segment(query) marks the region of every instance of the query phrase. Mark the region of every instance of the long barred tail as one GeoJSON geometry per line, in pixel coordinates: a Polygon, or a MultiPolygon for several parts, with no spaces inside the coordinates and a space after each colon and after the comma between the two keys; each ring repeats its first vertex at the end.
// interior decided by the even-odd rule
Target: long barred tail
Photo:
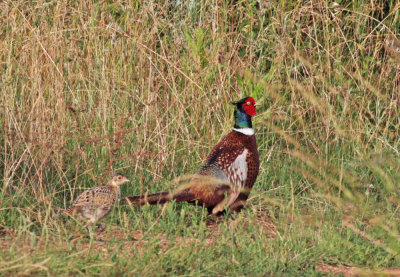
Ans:
{"type": "Polygon", "coordinates": [[[135,196],[129,196],[124,198],[128,205],[138,206],[142,206],[146,204],[154,205],[157,204],[163,204],[168,202],[171,201],[171,197],[169,192],[160,192],[162,193],[148,194],[141,195],[135,196]]]}
{"type": "Polygon", "coordinates": [[[135,196],[129,196],[124,198],[128,205],[138,206],[142,206],[148,204],[152,205],[159,204],[163,204],[171,201],[174,200],[177,202],[183,202],[187,201],[189,202],[194,200],[194,195],[191,193],[186,189],[183,190],[178,192],[170,193],[172,192],[164,192],[152,194],[147,194],[135,196]]]}

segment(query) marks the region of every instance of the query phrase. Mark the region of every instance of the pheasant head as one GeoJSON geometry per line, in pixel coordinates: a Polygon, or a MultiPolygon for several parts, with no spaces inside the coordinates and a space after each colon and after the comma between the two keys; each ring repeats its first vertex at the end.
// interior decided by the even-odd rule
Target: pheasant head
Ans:
{"type": "Polygon", "coordinates": [[[236,106],[235,113],[235,122],[234,129],[252,129],[252,125],[251,118],[257,114],[256,106],[257,106],[261,105],[259,103],[255,102],[254,98],[250,97],[247,97],[237,101],[231,103],[236,106]]]}

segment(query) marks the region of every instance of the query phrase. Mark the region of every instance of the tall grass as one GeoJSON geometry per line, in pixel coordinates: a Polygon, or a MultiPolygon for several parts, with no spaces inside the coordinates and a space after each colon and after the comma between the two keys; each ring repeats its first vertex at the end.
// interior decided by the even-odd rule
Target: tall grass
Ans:
{"type": "Polygon", "coordinates": [[[400,42],[397,38],[400,26],[400,3],[393,1],[187,1],[7,1],[0,2],[0,88],[1,94],[0,177],[3,181],[0,191],[0,237],[3,249],[0,273],[94,274],[163,275],[169,274],[206,275],[318,274],[315,270],[318,265],[347,265],[375,270],[399,266],[399,162],[400,42]],[[125,174],[133,181],[123,188],[123,196],[175,188],[172,179],[196,171],[213,145],[229,131],[232,125],[232,107],[229,102],[250,95],[263,104],[254,120],[262,170],[250,196],[248,208],[241,214],[228,217],[213,228],[203,210],[186,205],[131,209],[121,206],[108,220],[110,224],[105,236],[111,239],[102,247],[87,248],[74,237],[74,226],[56,217],[58,210],[67,207],[80,190],[104,183],[115,170],[125,174]],[[139,243],[131,242],[132,236],[139,237],[139,243]]]}

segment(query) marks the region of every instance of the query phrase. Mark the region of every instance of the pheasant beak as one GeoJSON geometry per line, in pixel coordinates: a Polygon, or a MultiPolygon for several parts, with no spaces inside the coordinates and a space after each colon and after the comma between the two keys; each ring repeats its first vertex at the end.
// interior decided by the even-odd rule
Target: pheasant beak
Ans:
{"type": "Polygon", "coordinates": [[[261,106],[261,103],[255,102],[254,106],[261,106]]]}

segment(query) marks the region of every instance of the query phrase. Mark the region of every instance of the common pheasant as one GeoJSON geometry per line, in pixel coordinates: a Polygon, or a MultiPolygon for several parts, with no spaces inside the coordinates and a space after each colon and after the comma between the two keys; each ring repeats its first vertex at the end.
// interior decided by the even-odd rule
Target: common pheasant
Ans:
{"type": "Polygon", "coordinates": [[[126,197],[125,200],[131,205],[139,206],[147,204],[161,204],[171,201],[196,203],[207,208],[209,213],[216,214],[221,213],[227,208],[232,211],[240,211],[244,206],[252,187],[256,180],[259,170],[259,157],[253,128],[251,118],[256,115],[256,110],[255,106],[260,105],[251,97],[247,97],[232,103],[235,107],[235,124],[231,132],[220,141],[211,151],[203,165],[191,179],[189,183],[171,192],[165,192],[126,197]]]}
{"type": "Polygon", "coordinates": [[[130,181],[124,175],[120,174],[115,174],[111,179],[105,186],[101,186],[88,189],[79,195],[74,202],[71,207],[65,210],[65,213],[70,214],[74,216],[78,213],[89,220],[87,225],[89,230],[90,236],[92,236],[92,225],[96,222],[100,220],[109,214],[113,208],[115,204],[119,199],[120,195],[120,185],[130,181]]]}

